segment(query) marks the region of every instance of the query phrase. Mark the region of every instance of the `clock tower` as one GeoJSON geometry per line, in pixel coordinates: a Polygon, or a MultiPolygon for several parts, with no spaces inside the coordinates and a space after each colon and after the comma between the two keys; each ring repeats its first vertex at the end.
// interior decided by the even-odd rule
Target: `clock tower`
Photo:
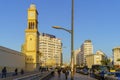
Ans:
{"type": "Polygon", "coordinates": [[[26,69],[27,71],[31,71],[36,70],[39,66],[39,60],[38,56],[39,52],[39,38],[38,25],[38,21],[37,16],[38,18],[38,13],[35,5],[33,4],[31,4],[29,9],[28,10],[27,25],[27,29],[25,31],[25,42],[23,46],[23,53],[25,54],[26,58],[25,65],[26,63],[26,69]]]}

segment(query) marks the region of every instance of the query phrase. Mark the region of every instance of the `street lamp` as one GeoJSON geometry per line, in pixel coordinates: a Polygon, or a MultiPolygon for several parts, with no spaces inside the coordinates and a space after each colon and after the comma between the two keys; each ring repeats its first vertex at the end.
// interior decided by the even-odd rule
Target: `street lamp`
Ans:
{"type": "Polygon", "coordinates": [[[52,26],[52,28],[64,30],[70,33],[71,35],[71,80],[74,80],[74,44],[73,46],[74,42],[74,0],[72,0],[72,4],[71,15],[72,13],[71,18],[71,30],[66,29],[59,26],[52,26]]]}
{"type": "Polygon", "coordinates": [[[52,26],[52,28],[65,30],[66,31],[70,33],[71,33],[71,30],[69,30],[59,26],[52,26]]]}
{"type": "Polygon", "coordinates": [[[74,53],[73,46],[74,48],[73,43],[73,36],[72,31],[74,30],[69,30],[59,26],[52,26],[52,28],[64,30],[70,33],[71,35],[71,80],[73,80],[74,74],[74,53]]]}

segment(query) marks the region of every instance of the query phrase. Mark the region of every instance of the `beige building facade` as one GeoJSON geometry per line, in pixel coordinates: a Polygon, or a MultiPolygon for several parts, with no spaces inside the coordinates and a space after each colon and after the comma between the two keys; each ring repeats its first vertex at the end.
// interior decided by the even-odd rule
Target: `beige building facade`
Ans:
{"type": "Polygon", "coordinates": [[[86,56],[89,55],[93,54],[93,48],[92,41],[90,40],[85,40],[83,44],[81,46],[81,53],[80,51],[81,60],[80,61],[82,62],[79,62],[83,65],[86,65],[86,56]]]}
{"type": "Polygon", "coordinates": [[[79,66],[83,66],[84,64],[84,56],[82,52],[80,50],[79,57],[79,61],[78,59],[79,63],[79,66]]]}
{"type": "Polygon", "coordinates": [[[25,57],[22,53],[8,48],[0,46],[0,71],[4,68],[2,67],[6,67],[8,73],[9,72],[14,72],[15,68],[17,68],[19,72],[21,69],[25,69],[25,57]]]}
{"type": "Polygon", "coordinates": [[[74,63],[74,64],[78,66],[80,65],[80,53],[81,49],[80,48],[74,51],[74,60],[75,58],[74,63]]]}
{"type": "Polygon", "coordinates": [[[102,65],[101,61],[105,59],[105,55],[104,52],[103,52],[99,50],[96,52],[96,54],[87,55],[86,58],[86,66],[87,64],[88,68],[92,68],[92,65],[102,65]]]}
{"type": "Polygon", "coordinates": [[[120,60],[119,62],[120,58],[120,47],[117,47],[113,48],[112,52],[113,50],[113,57],[114,65],[120,66],[120,60]]]}

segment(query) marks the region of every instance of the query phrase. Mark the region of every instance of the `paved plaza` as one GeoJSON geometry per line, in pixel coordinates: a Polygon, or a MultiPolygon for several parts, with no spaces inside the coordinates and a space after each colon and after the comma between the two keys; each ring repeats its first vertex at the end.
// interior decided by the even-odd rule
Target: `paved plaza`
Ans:
{"type": "MultiPolygon", "coordinates": [[[[74,78],[74,80],[98,80],[96,79],[95,79],[89,76],[90,75],[85,75],[77,73],[75,73],[74,78]]],[[[63,73],[62,72],[60,77],[59,77],[57,72],[55,72],[55,75],[50,79],[49,80],[70,80],[70,75],[69,73],[68,79],[65,78],[65,74],[63,73]]]]}

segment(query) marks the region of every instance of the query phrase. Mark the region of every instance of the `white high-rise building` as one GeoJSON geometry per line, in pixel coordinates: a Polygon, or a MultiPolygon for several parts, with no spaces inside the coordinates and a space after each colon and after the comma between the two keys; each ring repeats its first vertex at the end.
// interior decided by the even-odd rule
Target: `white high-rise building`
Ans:
{"type": "Polygon", "coordinates": [[[79,57],[79,65],[82,66],[84,65],[83,61],[84,63],[84,59],[83,54],[80,50],[79,57]]]}
{"type": "Polygon", "coordinates": [[[61,40],[57,38],[53,35],[48,34],[44,33],[40,33],[39,38],[39,50],[41,54],[40,59],[40,63],[41,61],[42,66],[60,66],[62,63],[62,44],[61,40]]]}
{"type": "Polygon", "coordinates": [[[86,56],[89,55],[93,54],[93,46],[91,40],[85,40],[83,44],[81,46],[81,52],[80,52],[82,59],[81,57],[81,61],[80,59],[82,65],[86,65],[86,56]]]}
{"type": "Polygon", "coordinates": [[[80,53],[81,49],[80,48],[74,51],[75,56],[74,54],[74,63],[75,65],[79,65],[80,61],[80,53]]]}
{"type": "Polygon", "coordinates": [[[88,55],[93,54],[93,46],[91,40],[85,40],[81,47],[82,52],[83,50],[84,55],[88,55]]]}

